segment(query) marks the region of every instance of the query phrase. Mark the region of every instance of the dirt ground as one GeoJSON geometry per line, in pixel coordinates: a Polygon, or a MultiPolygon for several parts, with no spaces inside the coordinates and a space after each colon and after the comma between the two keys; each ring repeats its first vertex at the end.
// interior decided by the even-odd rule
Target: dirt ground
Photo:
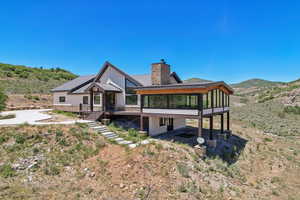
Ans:
{"type": "Polygon", "coordinates": [[[30,109],[34,109],[51,108],[52,106],[52,95],[50,94],[32,94],[28,95],[20,94],[10,94],[9,96],[8,94],[8,99],[6,103],[7,105],[6,110],[17,110],[30,109]]]}

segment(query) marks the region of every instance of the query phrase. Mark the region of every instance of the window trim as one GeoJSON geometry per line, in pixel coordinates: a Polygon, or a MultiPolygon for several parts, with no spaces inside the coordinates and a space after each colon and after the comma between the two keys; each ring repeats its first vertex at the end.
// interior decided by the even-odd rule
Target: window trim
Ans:
{"type": "Polygon", "coordinates": [[[101,95],[99,94],[95,94],[93,97],[93,104],[96,105],[101,105],[101,95]],[[96,102],[95,98],[98,97],[99,97],[99,103],[96,103],[96,102]]]}
{"type": "Polygon", "coordinates": [[[126,78],[125,79],[125,105],[128,106],[137,106],[139,101],[139,97],[138,96],[135,92],[131,93],[128,93],[128,92],[127,88],[131,88],[133,87],[128,87],[128,84],[126,83],[130,82],[133,86],[134,84],[136,88],[137,86],[137,85],[131,81],[126,78]],[[127,98],[129,96],[136,96],[136,103],[132,104],[128,104],[127,101],[128,103],[127,98]]]}
{"type": "Polygon", "coordinates": [[[82,99],[82,104],[84,105],[88,105],[89,103],[89,96],[83,96],[82,99]],[[85,100],[83,99],[87,98],[87,102],[85,104],[85,100]]]}
{"type": "Polygon", "coordinates": [[[138,95],[136,94],[126,94],[125,97],[125,105],[128,106],[134,106],[138,105],[138,95]],[[135,96],[136,98],[136,103],[134,104],[128,104],[127,101],[127,97],[132,97],[130,96],[135,96]]]}
{"type": "Polygon", "coordinates": [[[66,96],[59,96],[58,101],[59,99],[59,103],[65,103],[66,101],[66,96]],[[61,100],[64,99],[63,101],[61,100]]]}

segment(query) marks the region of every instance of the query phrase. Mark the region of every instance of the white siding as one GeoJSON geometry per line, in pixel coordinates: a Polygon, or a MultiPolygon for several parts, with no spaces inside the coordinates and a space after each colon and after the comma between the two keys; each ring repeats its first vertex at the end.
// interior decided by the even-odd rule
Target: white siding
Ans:
{"type": "MultiPolygon", "coordinates": [[[[167,126],[160,126],[159,119],[161,118],[157,117],[149,117],[149,135],[152,136],[158,135],[163,133],[167,132],[167,126]]],[[[185,118],[174,118],[174,122],[173,120],[174,126],[174,130],[177,129],[182,128],[186,126],[185,118]]]]}
{"type": "Polygon", "coordinates": [[[99,83],[112,84],[116,86],[122,90],[122,92],[120,93],[116,93],[116,107],[125,107],[123,106],[130,107],[139,107],[140,103],[140,95],[138,95],[138,105],[125,105],[125,76],[118,72],[118,71],[111,67],[108,67],[106,71],[104,72],[99,81],[101,82],[99,83]]]}
{"type": "Polygon", "coordinates": [[[102,83],[107,84],[111,82],[112,83],[119,87],[121,90],[122,88],[122,93],[117,93],[116,96],[116,107],[123,107],[125,104],[125,96],[124,98],[125,92],[125,77],[120,73],[113,68],[112,67],[108,67],[102,75],[99,81],[102,83]]]}
{"type": "MultiPolygon", "coordinates": [[[[83,96],[88,96],[88,102],[90,105],[90,95],[88,94],[67,94],[67,92],[54,92],[53,95],[53,105],[58,106],[79,106],[79,104],[83,103],[83,96]],[[64,96],[66,97],[66,101],[64,102],[59,102],[59,98],[60,96],[64,96]]],[[[100,105],[94,105],[97,106],[101,106],[102,104],[102,94],[100,94],[100,105]]]]}
{"type": "Polygon", "coordinates": [[[83,96],[89,96],[89,94],[81,94],[71,95],[66,93],[68,92],[57,92],[53,93],[53,104],[59,106],[79,106],[80,103],[83,103],[83,96]],[[59,102],[59,97],[61,96],[65,96],[66,100],[65,102],[59,102]]]}

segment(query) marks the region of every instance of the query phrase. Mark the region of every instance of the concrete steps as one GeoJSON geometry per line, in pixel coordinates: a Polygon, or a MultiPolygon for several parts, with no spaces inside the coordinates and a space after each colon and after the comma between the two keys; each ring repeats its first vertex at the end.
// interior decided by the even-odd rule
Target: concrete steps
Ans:
{"type": "Polygon", "coordinates": [[[126,140],[121,137],[117,134],[109,130],[107,126],[100,124],[102,123],[96,122],[91,122],[87,125],[92,129],[96,131],[102,135],[106,138],[114,141],[118,144],[121,145],[125,145],[129,147],[130,148],[134,148],[140,145],[145,144],[149,144],[150,142],[149,140],[145,140],[138,143],[134,143],[131,141],[126,140]]]}

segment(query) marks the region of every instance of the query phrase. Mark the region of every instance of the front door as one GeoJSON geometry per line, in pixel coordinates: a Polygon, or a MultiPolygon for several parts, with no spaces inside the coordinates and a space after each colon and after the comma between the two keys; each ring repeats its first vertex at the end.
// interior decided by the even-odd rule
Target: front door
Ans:
{"type": "Polygon", "coordinates": [[[115,93],[113,92],[107,92],[105,93],[106,103],[106,110],[111,111],[109,110],[114,110],[115,106],[115,93]]]}

